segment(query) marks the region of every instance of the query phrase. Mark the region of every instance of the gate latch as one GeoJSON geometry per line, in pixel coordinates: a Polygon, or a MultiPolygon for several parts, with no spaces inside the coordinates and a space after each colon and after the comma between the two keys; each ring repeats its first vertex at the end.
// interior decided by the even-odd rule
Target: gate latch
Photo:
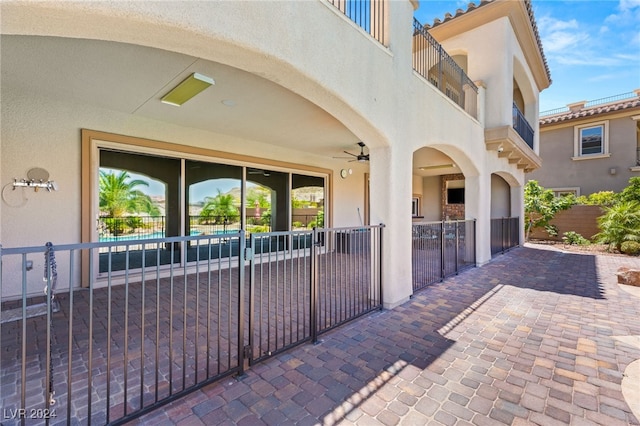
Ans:
{"type": "Polygon", "coordinates": [[[244,351],[243,356],[244,354],[245,359],[250,358],[252,354],[251,346],[250,345],[246,345],[245,347],[244,345],[244,351]]]}

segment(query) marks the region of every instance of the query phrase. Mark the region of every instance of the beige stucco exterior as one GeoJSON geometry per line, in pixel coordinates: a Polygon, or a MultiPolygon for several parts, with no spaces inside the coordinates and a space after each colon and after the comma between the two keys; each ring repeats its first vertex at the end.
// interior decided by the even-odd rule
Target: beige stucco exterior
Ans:
{"type": "Polygon", "coordinates": [[[574,112],[565,112],[543,117],[540,129],[540,156],[544,162],[541,168],[526,177],[536,181],[545,188],[552,189],[558,193],[567,193],[572,192],[578,195],[587,195],[602,191],[611,191],[618,192],[627,186],[630,178],[640,176],[637,153],[640,146],[640,99],[638,95],[625,99],[584,109],[584,101],[573,106],[574,112]],[[596,125],[605,125],[605,152],[601,154],[579,156],[576,152],[577,129],[596,125]]]}
{"type": "MultiPolygon", "coordinates": [[[[95,157],[82,158],[81,129],[181,146],[195,158],[216,161],[218,152],[249,158],[248,163],[273,163],[304,170],[323,170],[330,179],[331,197],[328,203],[332,226],[354,226],[359,224],[359,212],[370,211],[371,223],[385,223],[383,280],[386,307],[396,306],[411,296],[411,197],[420,194],[426,219],[437,218],[433,203],[440,203],[440,190],[433,187],[438,177],[421,175],[413,158],[421,150],[449,158],[465,176],[465,217],[477,220],[476,256],[479,265],[490,261],[489,220],[493,215],[523,216],[522,188],[526,170],[538,168],[537,141],[532,150],[512,136],[486,141],[489,130],[511,125],[512,81],[516,79],[526,101],[526,117],[537,124],[538,92],[550,84],[537,50],[532,53],[532,32],[526,12],[513,2],[499,2],[468,13],[477,17],[486,14],[476,25],[455,27],[455,20],[448,23],[440,41],[450,53],[468,56],[467,75],[482,83],[478,99],[478,118],[473,118],[413,70],[411,24],[415,3],[408,0],[387,2],[386,44],[379,43],[329,3],[321,0],[300,2],[1,2],[2,57],[0,179],[4,188],[33,167],[44,167],[59,186],[58,192],[27,192],[0,205],[0,241],[4,247],[75,243],[92,240],[91,219],[96,210],[96,201],[81,191],[96,184],[95,157]],[[166,109],[156,100],[166,81],[161,85],[163,67],[149,65],[153,60],[172,70],[174,80],[199,67],[227,72],[228,81],[216,81],[215,90],[229,88],[248,105],[252,99],[268,101],[268,106],[216,126],[195,120],[205,106],[188,113],[200,100],[179,110],[166,109]],[[87,67],[84,73],[68,78],[60,74],[57,57],[29,57],[29,48],[43,43],[67,44],[66,53],[99,52],[116,57],[130,48],[129,61],[93,70],[82,57],[73,59],[87,67]],[[370,164],[348,163],[335,157],[359,140],[366,142],[370,155],[370,164]],[[267,109],[281,112],[281,121],[261,123],[260,116],[267,109]],[[243,93],[230,69],[253,86],[253,93],[243,93]],[[30,72],[21,79],[11,73],[21,71],[5,63],[22,63],[30,72]],[[370,175],[370,206],[365,206],[366,174],[370,175]],[[354,173],[342,180],[339,171],[348,166],[354,173]],[[106,77],[99,82],[91,81],[92,71],[106,77]],[[81,175],[88,161],[89,177],[81,175]],[[293,115],[303,109],[308,116],[293,115]]],[[[20,283],[5,279],[3,299],[21,294],[20,283]]],[[[41,276],[29,276],[29,288],[41,288],[41,276]]],[[[61,269],[61,275],[74,276],[79,284],[80,272],[61,269]]],[[[230,113],[218,103],[211,107],[216,114],[230,113]]],[[[40,270],[40,259],[34,259],[35,269],[40,270]]],[[[2,270],[10,276],[10,266],[2,270]]]]}

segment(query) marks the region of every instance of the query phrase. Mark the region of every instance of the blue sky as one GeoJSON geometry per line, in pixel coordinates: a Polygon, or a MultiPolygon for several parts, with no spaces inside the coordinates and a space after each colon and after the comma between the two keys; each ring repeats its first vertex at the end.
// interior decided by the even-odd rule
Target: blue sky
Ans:
{"type": "MultiPolygon", "coordinates": [[[[640,0],[573,0],[569,1],[553,0],[531,0],[536,20],[553,81],[551,86],[540,94],[540,111],[562,107],[569,103],[585,100],[589,101],[629,92],[640,88],[640,0]]],[[[432,23],[434,18],[444,19],[445,12],[454,13],[459,7],[465,11],[470,0],[460,1],[421,0],[415,16],[421,23],[432,23]]],[[[479,4],[479,0],[474,0],[474,4],[479,4]]]]}

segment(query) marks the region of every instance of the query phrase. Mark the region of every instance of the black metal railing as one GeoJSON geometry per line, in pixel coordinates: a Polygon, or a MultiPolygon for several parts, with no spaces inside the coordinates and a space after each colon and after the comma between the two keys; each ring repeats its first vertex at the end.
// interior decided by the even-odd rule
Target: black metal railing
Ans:
{"type": "Polygon", "coordinates": [[[478,88],[459,65],[452,59],[442,47],[414,17],[413,26],[413,69],[435,86],[443,93],[467,112],[470,116],[477,117],[477,98],[478,88]]]}
{"type": "Polygon", "coordinates": [[[413,224],[412,261],[412,279],[414,292],[420,289],[475,265],[476,261],[475,246],[475,220],[464,220],[460,221],[446,221],[419,223],[413,224]]]}
{"type": "Polygon", "coordinates": [[[43,415],[28,424],[47,424],[46,415],[57,424],[123,424],[219,379],[244,372],[246,366],[306,341],[316,341],[319,335],[339,325],[382,307],[381,259],[383,226],[373,226],[250,234],[249,240],[243,230],[229,234],[126,241],[125,270],[115,273],[109,265],[106,275],[98,277],[94,263],[98,253],[106,250],[109,262],[114,259],[112,250],[122,242],[90,243],[44,247],[0,248],[0,295],[11,281],[22,281],[22,294],[17,300],[0,302],[0,404],[7,413],[37,412],[43,415]],[[30,270],[30,262],[43,256],[52,261],[44,266],[45,283],[30,270]],[[80,259],[88,259],[87,278],[81,282],[79,270],[80,259]],[[198,247],[191,259],[181,246],[198,247]],[[169,264],[159,261],[169,251],[169,264]]]}
{"type": "Polygon", "coordinates": [[[100,241],[108,242],[113,241],[120,241],[145,238],[161,238],[165,236],[166,224],[166,216],[124,216],[120,217],[110,216],[99,216],[97,219],[97,227],[100,241]]]}
{"type": "Polygon", "coordinates": [[[386,45],[386,26],[387,0],[326,0],[339,10],[381,44],[386,45]]]}
{"type": "Polygon", "coordinates": [[[533,149],[534,131],[530,124],[527,121],[523,114],[514,103],[512,108],[513,118],[513,127],[514,129],[531,149],[533,149]]]}
{"type": "MultiPolygon", "coordinates": [[[[149,238],[162,238],[166,236],[166,216],[126,216],[122,217],[100,216],[97,220],[97,225],[100,242],[124,241],[149,238]]],[[[189,218],[188,235],[210,235],[223,234],[239,231],[241,227],[240,216],[231,217],[227,216],[213,216],[191,215],[189,218]]],[[[292,229],[310,229],[314,227],[323,227],[323,213],[313,214],[292,214],[292,229]]],[[[246,229],[247,233],[271,232],[270,217],[246,217],[247,224],[246,229]]]]}
{"type": "Polygon", "coordinates": [[[263,234],[252,234],[248,244],[250,262],[250,298],[249,337],[250,365],[307,341],[316,342],[319,335],[382,306],[381,269],[382,225],[354,228],[316,229],[310,231],[275,232],[263,234]]]}
{"type": "Polygon", "coordinates": [[[492,256],[506,251],[520,244],[519,237],[520,221],[519,217],[506,217],[502,218],[495,218],[491,219],[491,252],[492,256]]]}

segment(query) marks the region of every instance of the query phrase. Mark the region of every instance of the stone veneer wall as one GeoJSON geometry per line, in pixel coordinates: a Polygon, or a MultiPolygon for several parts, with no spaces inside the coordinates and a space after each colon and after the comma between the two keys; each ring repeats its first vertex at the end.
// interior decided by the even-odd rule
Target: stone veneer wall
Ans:
{"type": "Polygon", "coordinates": [[[465,179],[463,174],[452,174],[448,175],[441,175],[441,180],[442,220],[448,220],[465,219],[465,204],[446,204],[447,196],[447,182],[453,180],[463,180],[465,179]]]}

